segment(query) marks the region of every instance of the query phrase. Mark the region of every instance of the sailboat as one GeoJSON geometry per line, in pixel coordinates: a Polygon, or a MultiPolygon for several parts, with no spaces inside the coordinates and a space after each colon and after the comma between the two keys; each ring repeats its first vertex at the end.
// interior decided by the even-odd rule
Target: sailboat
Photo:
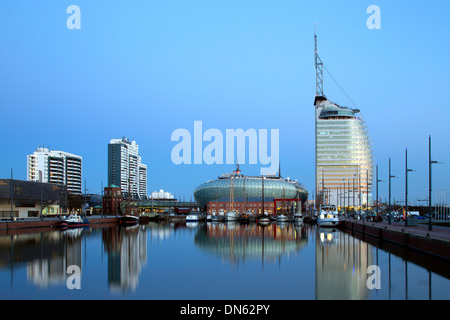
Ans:
{"type": "Polygon", "coordinates": [[[262,176],[262,214],[257,219],[257,223],[265,225],[270,224],[270,220],[271,221],[268,215],[265,211],[264,194],[264,176],[262,176]]]}
{"type": "MultiPolygon", "coordinates": [[[[296,209],[293,216],[294,218],[294,222],[298,223],[303,222],[303,216],[301,212],[300,213],[301,207],[301,202],[299,206],[300,209],[296,209]]],[[[299,202],[299,198],[297,195],[297,205],[299,202]]]]}
{"type": "Polygon", "coordinates": [[[239,213],[234,210],[234,178],[232,175],[230,183],[230,211],[226,213],[226,221],[239,221],[240,219],[240,217],[239,213]]]}

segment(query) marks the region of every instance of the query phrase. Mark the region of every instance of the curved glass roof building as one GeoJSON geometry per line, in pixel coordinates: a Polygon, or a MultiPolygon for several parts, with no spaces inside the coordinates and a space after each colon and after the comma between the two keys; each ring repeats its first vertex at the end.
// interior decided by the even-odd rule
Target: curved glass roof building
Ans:
{"type": "Polygon", "coordinates": [[[214,201],[223,202],[233,200],[234,202],[255,201],[262,201],[264,187],[264,201],[270,202],[276,199],[286,199],[299,200],[304,204],[308,198],[308,192],[304,186],[295,180],[289,180],[285,179],[280,176],[264,176],[264,185],[261,176],[247,176],[240,174],[239,169],[232,173],[223,175],[216,180],[212,180],[204,183],[197,187],[194,192],[195,199],[200,206],[206,206],[208,202],[214,201]]]}

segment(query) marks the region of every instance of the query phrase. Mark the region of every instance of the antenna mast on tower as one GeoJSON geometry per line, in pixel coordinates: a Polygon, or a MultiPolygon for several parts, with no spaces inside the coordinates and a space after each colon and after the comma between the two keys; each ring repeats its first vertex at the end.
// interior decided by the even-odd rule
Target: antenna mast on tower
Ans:
{"type": "Polygon", "coordinates": [[[316,77],[316,96],[324,96],[323,91],[323,64],[318,54],[317,38],[316,31],[316,24],[314,24],[314,28],[315,52],[315,57],[316,77]]]}

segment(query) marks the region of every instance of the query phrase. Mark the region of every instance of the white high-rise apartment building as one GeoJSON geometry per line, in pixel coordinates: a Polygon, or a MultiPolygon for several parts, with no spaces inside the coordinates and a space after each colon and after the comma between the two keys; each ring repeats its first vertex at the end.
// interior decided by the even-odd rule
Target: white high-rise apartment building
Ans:
{"type": "Polygon", "coordinates": [[[141,158],[139,154],[139,148],[135,141],[131,141],[125,137],[121,139],[111,139],[108,145],[108,184],[120,187],[124,195],[128,195],[130,192],[132,198],[144,199],[147,198],[147,165],[141,163],[141,158]]]}
{"type": "Polygon", "coordinates": [[[54,151],[47,148],[39,148],[32,154],[27,155],[27,180],[29,181],[60,184],[66,185],[68,191],[74,194],[82,194],[82,157],[77,155],[61,151],[54,151]]]}

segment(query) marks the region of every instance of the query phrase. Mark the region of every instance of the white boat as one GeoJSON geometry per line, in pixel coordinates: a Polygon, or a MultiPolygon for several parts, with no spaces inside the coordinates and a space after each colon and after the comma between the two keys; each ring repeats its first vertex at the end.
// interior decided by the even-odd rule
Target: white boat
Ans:
{"type": "Polygon", "coordinates": [[[80,227],[89,226],[90,223],[88,219],[84,219],[80,217],[82,216],[76,215],[69,215],[69,217],[60,221],[59,226],[63,228],[70,227],[80,227]]]}
{"type": "Polygon", "coordinates": [[[227,212],[226,217],[226,221],[239,221],[240,219],[240,215],[235,211],[229,211],[231,212],[227,212]]]}
{"type": "Polygon", "coordinates": [[[294,216],[294,221],[297,222],[303,222],[303,217],[301,213],[295,213],[294,216]]]}
{"type": "Polygon", "coordinates": [[[337,209],[334,205],[325,205],[321,207],[321,208],[319,216],[317,220],[317,223],[319,227],[337,227],[341,224],[340,223],[339,217],[337,209]]]}
{"type": "Polygon", "coordinates": [[[265,225],[270,224],[271,221],[268,215],[263,215],[258,217],[257,216],[257,221],[260,225],[261,224],[265,225]]]}
{"type": "Polygon", "coordinates": [[[282,214],[277,217],[277,222],[286,222],[288,221],[288,217],[282,214]]]}
{"type": "Polygon", "coordinates": [[[190,214],[186,216],[186,222],[198,222],[200,219],[198,215],[194,214],[190,214]]]}

